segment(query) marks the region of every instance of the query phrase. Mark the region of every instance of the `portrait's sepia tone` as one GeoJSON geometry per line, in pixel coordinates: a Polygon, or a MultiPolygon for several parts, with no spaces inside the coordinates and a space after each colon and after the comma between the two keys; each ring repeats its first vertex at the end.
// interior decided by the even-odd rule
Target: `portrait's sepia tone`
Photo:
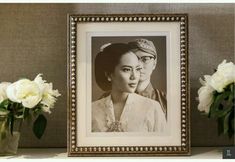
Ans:
{"type": "Polygon", "coordinates": [[[187,14],[173,14],[159,15],[155,15],[69,15],[68,70],[68,87],[69,91],[68,98],[69,109],[68,116],[69,120],[68,127],[68,148],[69,156],[139,156],[174,155],[190,155],[190,141],[188,72],[187,14]]]}
{"type": "Polygon", "coordinates": [[[165,83],[158,86],[165,90],[164,91],[157,89],[153,83],[162,82],[166,82],[166,36],[152,36],[150,37],[142,36],[120,37],[92,37],[92,56],[94,57],[93,70],[95,81],[94,86],[98,85],[102,92],[97,94],[97,88],[92,87],[93,98],[92,109],[92,132],[163,132],[167,129],[166,122],[167,113],[165,83]],[[162,68],[157,64],[161,61],[162,68]],[[155,82],[150,79],[155,77],[156,81],[155,82]],[[102,45],[102,43],[106,41],[107,42],[102,45]],[[162,72],[154,72],[158,70],[162,72]],[[155,44],[158,44],[157,49],[155,44]]]}

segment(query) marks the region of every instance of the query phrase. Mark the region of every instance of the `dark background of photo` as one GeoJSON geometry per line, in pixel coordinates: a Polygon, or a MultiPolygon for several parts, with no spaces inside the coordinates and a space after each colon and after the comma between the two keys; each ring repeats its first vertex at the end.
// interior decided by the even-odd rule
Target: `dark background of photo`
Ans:
{"type": "Polygon", "coordinates": [[[157,57],[158,60],[157,65],[155,69],[152,74],[151,81],[153,86],[158,89],[165,93],[166,93],[166,36],[123,36],[113,37],[107,36],[109,37],[92,37],[91,49],[92,53],[92,101],[96,101],[97,100],[101,97],[104,92],[100,89],[95,80],[95,76],[94,71],[95,67],[94,66],[94,61],[96,56],[99,52],[101,46],[107,43],[127,43],[136,39],[142,38],[147,39],[153,42],[156,48],[158,56],[157,57]]]}
{"type": "MultiPolygon", "coordinates": [[[[234,10],[235,4],[160,4],[162,3],[154,4],[110,4],[106,3],[102,4],[49,4],[0,4],[0,82],[4,81],[8,81],[12,82],[24,77],[32,79],[39,73],[44,73],[43,77],[48,81],[53,83],[54,88],[58,89],[62,95],[58,100],[51,114],[46,116],[48,121],[48,126],[44,135],[40,141],[33,134],[32,127],[25,122],[22,128],[20,142],[20,147],[66,147],[67,143],[67,86],[66,82],[67,74],[67,14],[132,14],[143,13],[147,14],[170,13],[188,13],[189,43],[189,78],[190,84],[191,142],[192,146],[219,146],[234,145],[234,138],[229,139],[226,135],[218,136],[217,125],[216,120],[210,119],[200,113],[197,108],[198,102],[196,99],[197,95],[197,91],[201,86],[199,78],[206,74],[210,74],[214,73],[214,69],[225,59],[234,62],[234,10]]],[[[83,92],[77,92],[82,95],[83,92]]]]}

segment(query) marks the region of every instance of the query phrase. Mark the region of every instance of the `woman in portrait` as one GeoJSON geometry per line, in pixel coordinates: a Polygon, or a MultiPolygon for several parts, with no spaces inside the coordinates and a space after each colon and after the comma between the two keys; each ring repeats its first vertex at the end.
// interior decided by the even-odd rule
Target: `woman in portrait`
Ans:
{"type": "Polygon", "coordinates": [[[109,95],[96,101],[92,102],[92,132],[164,132],[166,125],[166,121],[165,116],[160,106],[159,102],[150,99],[139,95],[135,93],[140,77],[140,71],[142,67],[137,56],[131,50],[129,45],[122,43],[115,43],[113,44],[107,44],[102,47],[100,52],[97,55],[95,59],[95,75],[96,81],[99,87],[103,90],[110,93],[109,95]]]}

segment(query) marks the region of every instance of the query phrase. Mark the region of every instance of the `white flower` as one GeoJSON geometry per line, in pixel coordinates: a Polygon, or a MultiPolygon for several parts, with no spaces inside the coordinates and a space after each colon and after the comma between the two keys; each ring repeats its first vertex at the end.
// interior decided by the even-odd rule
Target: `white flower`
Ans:
{"type": "Polygon", "coordinates": [[[52,83],[48,83],[44,80],[43,80],[41,76],[43,74],[39,74],[39,76],[38,74],[34,80],[39,86],[42,92],[42,98],[41,103],[43,106],[42,105],[42,110],[45,112],[51,113],[50,109],[53,108],[56,101],[56,97],[59,97],[61,94],[57,91],[59,90],[53,90],[53,86],[52,83]]]}
{"type": "Polygon", "coordinates": [[[14,84],[9,85],[7,89],[7,95],[10,100],[14,102],[21,103],[24,107],[31,108],[35,107],[40,101],[42,98],[42,94],[39,86],[33,81],[28,80],[30,79],[22,79],[18,81],[13,83],[14,84]]]}
{"type": "Polygon", "coordinates": [[[59,97],[61,94],[57,91],[59,90],[53,90],[53,86],[52,83],[45,83],[45,88],[43,94],[42,100],[41,102],[43,105],[43,111],[50,113],[51,112],[50,109],[53,108],[56,101],[56,97],[59,97]]]}
{"type": "Polygon", "coordinates": [[[35,77],[34,82],[36,82],[37,83],[39,87],[42,92],[44,91],[45,85],[43,85],[47,82],[44,80],[43,80],[41,76],[43,75],[41,74],[39,74],[35,77]]]}
{"type": "Polygon", "coordinates": [[[7,99],[7,96],[6,91],[7,87],[12,83],[6,82],[2,82],[0,85],[0,103],[6,99],[7,99]]]}
{"type": "Polygon", "coordinates": [[[219,63],[218,67],[217,71],[213,74],[209,84],[218,92],[223,92],[225,87],[230,84],[233,83],[235,83],[235,66],[232,62],[226,63],[226,60],[224,60],[220,65],[219,63]]]}
{"type": "Polygon", "coordinates": [[[198,109],[199,111],[203,111],[207,113],[209,113],[211,104],[213,103],[213,91],[216,91],[209,85],[210,79],[211,81],[211,76],[207,75],[204,76],[205,80],[205,81],[201,79],[200,80],[201,84],[203,85],[198,91],[198,96],[199,102],[198,109]]]}

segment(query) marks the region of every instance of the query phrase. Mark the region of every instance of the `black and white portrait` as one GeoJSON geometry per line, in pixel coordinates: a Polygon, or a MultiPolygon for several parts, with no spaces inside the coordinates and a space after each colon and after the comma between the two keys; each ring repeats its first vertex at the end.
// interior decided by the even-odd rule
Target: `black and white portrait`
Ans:
{"type": "Polygon", "coordinates": [[[167,38],[163,35],[154,36],[148,36],[145,35],[141,36],[95,36],[91,37],[92,69],[92,89],[91,128],[91,132],[147,132],[164,133],[167,128],[167,110],[166,65],[167,38]]]}
{"type": "Polygon", "coordinates": [[[125,147],[134,146],[154,146],[158,147],[167,146],[181,146],[183,136],[186,136],[181,132],[185,131],[185,118],[187,117],[185,113],[185,96],[182,91],[185,81],[181,76],[184,71],[185,63],[181,63],[182,58],[180,54],[181,50],[180,39],[180,23],[174,22],[120,22],[104,23],[104,18],[99,22],[93,22],[93,17],[89,17],[89,22],[84,22],[83,19],[77,19],[79,22],[75,28],[78,30],[72,32],[71,35],[75,41],[74,46],[71,46],[71,77],[76,79],[71,81],[71,92],[76,92],[71,101],[72,113],[71,119],[75,126],[71,130],[77,140],[76,146],[81,147],[92,147],[121,146],[125,147]]]}

